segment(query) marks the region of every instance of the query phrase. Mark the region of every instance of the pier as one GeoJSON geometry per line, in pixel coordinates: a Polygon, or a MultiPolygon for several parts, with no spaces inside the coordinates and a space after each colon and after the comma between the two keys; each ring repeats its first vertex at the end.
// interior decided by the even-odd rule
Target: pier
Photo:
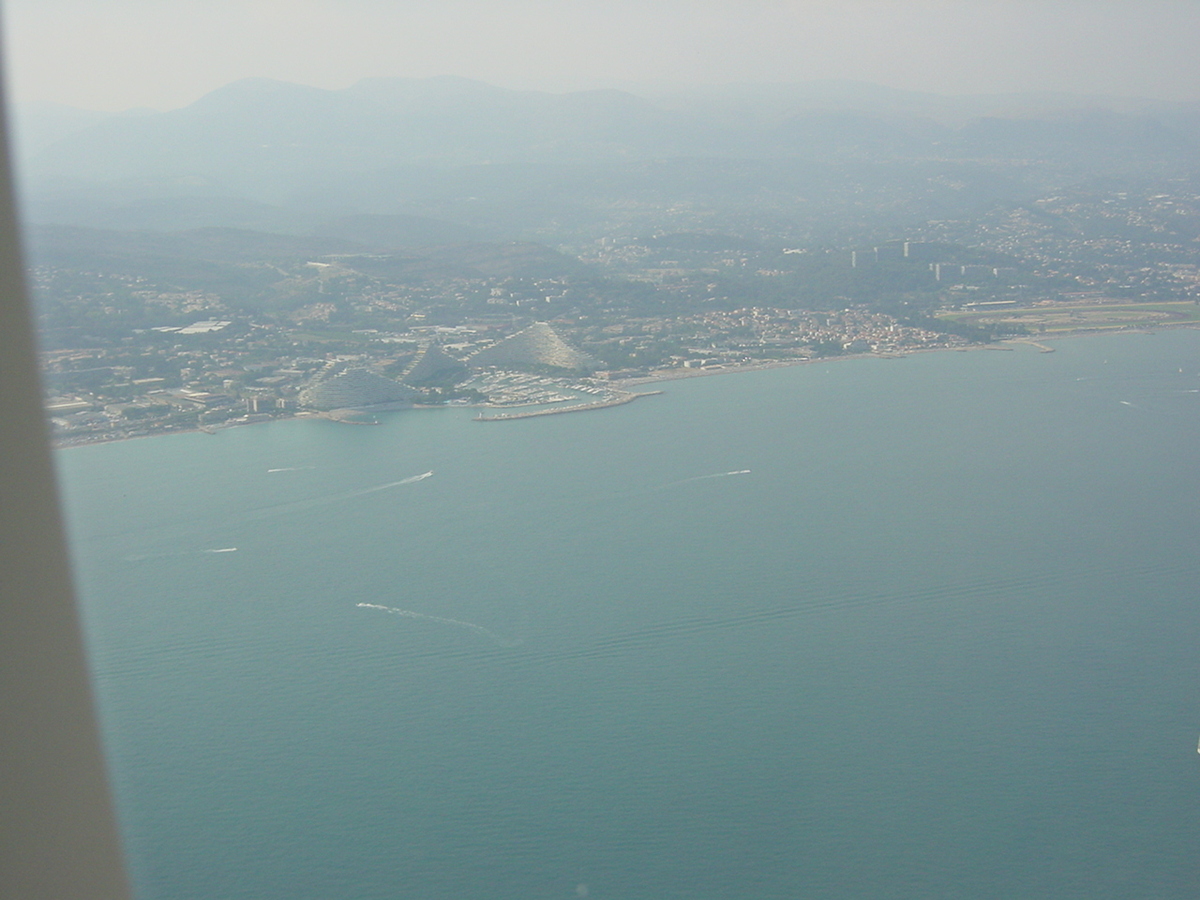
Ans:
{"type": "Polygon", "coordinates": [[[1020,343],[1035,347],[1042,353],[1051,353],[1055,352],[1055,348],[1049,346],[1032,339],[1015,338],[1010,341],[1012,343],[1020,343]]]}
{"type": "Polygon", "coordinates": [[[487,417],[482,413],[475,417],[474,421],[484,422],[503,421],[607,408],[625,404],[642,397],[651,396],[662,393],[661,391],[652,391],[636,393],[625,393],[610,399],[602,401],[551,407],[508,413],[498,413],[487,417]]]}

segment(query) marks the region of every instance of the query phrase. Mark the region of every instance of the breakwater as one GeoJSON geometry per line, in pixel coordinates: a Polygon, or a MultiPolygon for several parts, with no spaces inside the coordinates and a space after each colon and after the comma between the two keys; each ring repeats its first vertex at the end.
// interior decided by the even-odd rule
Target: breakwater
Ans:
{"type": "Polygon", "coordinates": [[[486,416],[482,413],[475,417],[474,421],[486,422],[495,421],[503,421],[591,410],[601,409],[625,404],[642,397],[651,396],[662,393],[661,391],[652,391],[636,393],[625,393],[607,400],[551,407],[507,413],[502,413],[486,416]]]}

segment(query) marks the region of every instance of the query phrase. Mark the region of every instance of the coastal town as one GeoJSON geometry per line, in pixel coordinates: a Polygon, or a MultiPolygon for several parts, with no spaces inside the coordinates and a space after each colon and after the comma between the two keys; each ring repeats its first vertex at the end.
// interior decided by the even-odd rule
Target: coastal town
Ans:
{"type": "Polygon", "coordinates": [[[200,321],[147,348],[92,348],[44,352],[45,379],[53,387],[45,405],[59,444],[85,443],[182,430],[200,430],[299,415],[321,414],[352,421],[346,411],[411,405],[478,404],[497,409],[482,418],[513,418],[512,406],[573,410],[603,407],[632,397],[631,386],[662,379],[853,353],[895,354],[967,344],[963,338],[897,324],[890,316],[853,310],[822,314],[800,311],[749,309],[698,316],[684,322],[648,318],[600,328],[601,339],[654,359],[654,364],[605,370],[596,359],[571,347],[557,331],[580,331],[566,323],[536,323],[505,336],[503,327],[487,322],[448,327],[415,325],[405,330],[353,332],[354,352],[297,355],[287,333],[249,323],[200,321]],[[489,354],[514,344],[522,345],[503,359],[489,362],[489,354]],[[680,352],[661,354],[666,343],[680,352]]]}
{"type": "Polygon", "coordinates": [[[643,385],[665,379],[863,354],[890,356],[1086,330],[1184,325],[1200,321],[1200,259],[1192,232],[1200,221],[1200,197],[1189,188],[1173,193],[1058,194],[1033,204],[960,221],[932,221],[905,238],[837,247],[797,246],[695,230],[624,238],[607,236],[553,250],[538,244],[474,245],[417,252],[298,254],[294,249],[236,261],[223,285],[140,269],[136,257],[106,265],[62,256],[38,263],[30,274],[40,313],[47,415],[60,446],[185,430],[206,430],[305,414],[370,422],[370,410],[410,406],[477,405],[483,420],[606,407],[635,398],[643,385]]]}

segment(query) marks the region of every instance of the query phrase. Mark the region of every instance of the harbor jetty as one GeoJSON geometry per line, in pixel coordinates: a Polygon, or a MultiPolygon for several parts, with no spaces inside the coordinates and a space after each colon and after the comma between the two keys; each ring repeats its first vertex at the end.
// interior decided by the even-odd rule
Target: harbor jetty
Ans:
{"type": "Polygon", "coordinates": [[[662,393],[661,391],[651,391],[647,392],[629,393],[624,392],[617,396],[601,401],[572,404],[488,415],[481,413],[475,417],[474,421],[484,422],[503,421],[600,409],[626,404],[642,397],[651,396],[662,393]]]}
{"type": "Polygon", "coordinates": [[[1027,338],[1012,338],[1006,343],[1019,344],[1023,344],[1034,347],[1042,353],[1051,353],[1055,352],[1055,348],[1035,340],[1027,338]]]}

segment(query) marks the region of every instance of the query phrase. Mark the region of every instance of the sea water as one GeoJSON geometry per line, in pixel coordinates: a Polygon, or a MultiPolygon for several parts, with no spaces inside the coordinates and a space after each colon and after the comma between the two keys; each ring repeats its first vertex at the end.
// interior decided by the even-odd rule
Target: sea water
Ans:
{"type": "Polygon", "coordinates": [[[1200,330],[1066,339],[1050,354],[1031,348],[843,361],[666,383],[663,394],[602,411],[480,424],[464,409],[389,413],[372,427],[304,420],[71,449],[58,454],[95,680],[132,878],[139,898],[423,898],[1066,898],[1193,897],[1200,881],[1200,330]]]}

